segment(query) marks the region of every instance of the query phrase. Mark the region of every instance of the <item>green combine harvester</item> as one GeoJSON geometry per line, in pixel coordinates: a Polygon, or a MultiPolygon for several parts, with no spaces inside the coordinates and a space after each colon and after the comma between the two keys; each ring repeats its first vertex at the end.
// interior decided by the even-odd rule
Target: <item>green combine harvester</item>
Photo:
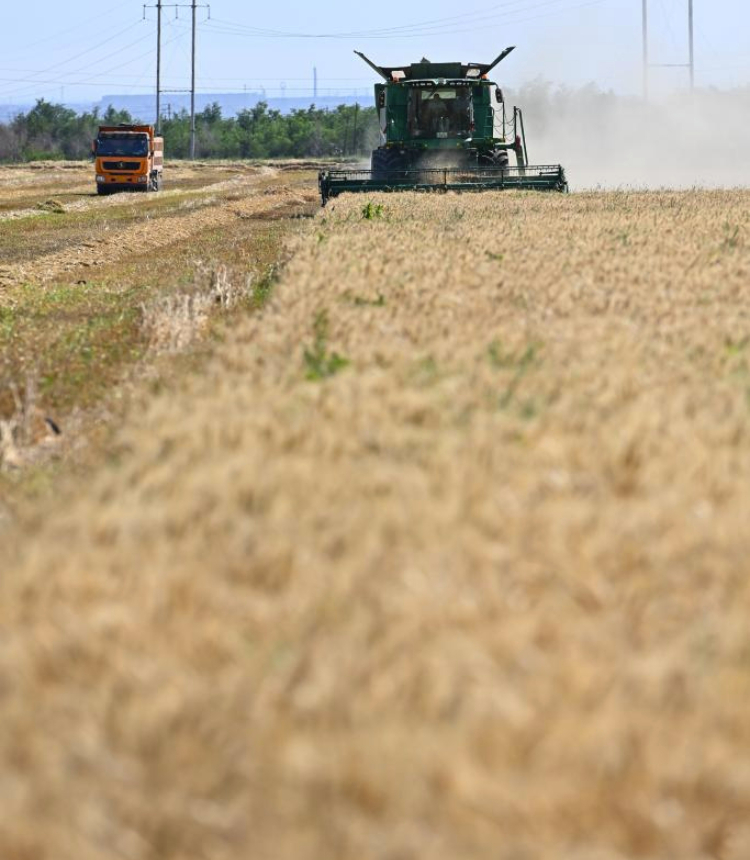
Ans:
{"type": "Polygon", "coordinates": [[[509,46],[491,64],[432,63],[427,60],[401,67],[379,67],[360,52],[354,51],[386,82],[375,84],[375,98],[380,126],[380,145],[372,153],[370,170],[324,170],[318,175],[323,204],[343,192],[419,190],[423,191],[523,189],[565,192],[569,189],[564,170],[560,165],[529,165],[522,110],[516,107],[507,112],[501,88],[487,78],[489,73],[515,49],[509,46]],[[509,154],[512,150],[516,164],[510,165],[509,154]]]}

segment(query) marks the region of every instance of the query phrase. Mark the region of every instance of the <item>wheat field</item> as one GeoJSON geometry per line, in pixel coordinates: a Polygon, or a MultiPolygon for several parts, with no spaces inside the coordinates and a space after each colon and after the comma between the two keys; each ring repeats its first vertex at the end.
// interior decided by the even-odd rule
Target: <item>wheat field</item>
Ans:
{"type": "Polygon", "coordinates": [[[0,856],[9,860],[544,860],[745,860],[750,851],[750,191],[348,197],[333,202],[306,225],[270,303],[231,332],[206,370],[153,397],[124,425],[112,461],[57,498],[5,541],[0,603],[0,856]]]}

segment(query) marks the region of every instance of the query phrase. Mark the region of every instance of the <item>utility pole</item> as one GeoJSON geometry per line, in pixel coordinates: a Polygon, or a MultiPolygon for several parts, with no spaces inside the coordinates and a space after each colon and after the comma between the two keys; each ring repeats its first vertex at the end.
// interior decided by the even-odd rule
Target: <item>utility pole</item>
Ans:
{"type": "Polygon", "coordinates": [[[642,0],[642,25],[643,47],[643,88],[644,100],[647,101],[649,93],[649,63],[648,40],[648,0],[642,0]]]}
{"type": "Polygon", "coordinates": [[[353,154],[357,155],[357,124],[359,105],[357,101],[354,106],[353,130],[352,141],[352,148],[353,154]]]}
{"type": "Polygon", "coordinates": [[[688,0],[688,15],[689,21],[688,25],[689,33],[689,57],[690,79],[690,87],[692,93],[695,88],[695,74],[694,51],[694,19],[693,0],[688,0]]]}
{"type": "Polygon", "coordinates": [[[190,137],[190,159],[195,160],[195,138],[196,134],[195,117],[195,101],[196,79],[196,26],[197,0],[192,0],[192,44],[191,67],[191,114],[190,137]]]}
{"type": "Polygon", "coordinates": [[[315,66],[313,69],[313,93],[314,99],[317,103],[318,93],[318,86],[317,69],[315,66]]]}
{"type": "Polygon", "coordinates": [[[160,135],[161,127],[161,112],[160,107],[161,85],[161,52],[162,10],[162,0],[157,0],[156,9],[157,7],[157,45],[156,78],[156,133],[160,135]]]}
{"type": "Polygon", "coordinates": [[[191,89],[190,157],[194,159],[195,149],[195,103],[196,81],[196,47],[197,25],[197,8],[204,8],[208,10],[209,21],[211,16],[210,5],[197,3],[197,0],[193,0],[189,3],[165,3],[161,0],[157,0],[154,5],[144,4],[143,9],[144,21],[146,17],[146,9],[155,8],[157,12],[157,49],[156,72],[156,124],[157,134],[161,129],[161,97],[162,93],[161,80],[162,13],[164,8],[174,8],[176,17],[180,8],[190,8],[192,13],[192,45],[191,68],[191,89]]]}
{"type": "Polygon", "coordinates": [[[643,48],[643,85],[644,99],[648,100],[649,90],[649,72],[651,68],[685,68],[689,69],[690,91],[693,92],[695,87],[695,62],[694,39],[694,0],[688,0],[688,25],[689,59],[688,63],[674,63],[666,64],[650,63],[649,58],[648,4],[648,0],[642,0],[642,26],[643,48]]]}

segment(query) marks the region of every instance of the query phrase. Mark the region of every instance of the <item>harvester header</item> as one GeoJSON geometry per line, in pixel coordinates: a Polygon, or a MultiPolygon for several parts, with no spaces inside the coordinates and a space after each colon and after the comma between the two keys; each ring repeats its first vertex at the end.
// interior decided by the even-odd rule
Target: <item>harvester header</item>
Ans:
{"type": "Polygon", "coordinates": [[[529,166],[523,114],[520,108],[507,109],[501,88],[489,80],[489,73],[516,48],[512,46],[505,49],[490,63],[434,63],[426,59],[403,66],[379,66],[358,50],[354,52],[383,79],[374,88],[380,131],[379,146],[372,152],[370,170],[322,171],[319,178],[323,203],[341,192],[415,190],[491,190],[518,189],[568,191],[565,173],[560,165],[529,166]],[[508,161],[511,151],[516,159],[512,167],[508,161]]]}

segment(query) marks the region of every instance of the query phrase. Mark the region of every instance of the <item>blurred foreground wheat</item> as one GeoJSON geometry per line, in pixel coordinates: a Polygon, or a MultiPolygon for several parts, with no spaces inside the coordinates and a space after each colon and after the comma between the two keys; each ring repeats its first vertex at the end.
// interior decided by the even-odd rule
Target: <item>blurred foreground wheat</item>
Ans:
{"type": "Polygon", "coordinates": [[[687,193],[372,197],[377,217],[363,218],[363,198],[341,199],[317,217],[270,303],[232,336],[207,374],[157,398],[123,433],[125,456],[48,516],[37,534],[15,534],[0,584],[0,857],[54,860],[314,860],[511,858],[741,860],[750,856],[750,205],[750,193],[687,193]]]}

